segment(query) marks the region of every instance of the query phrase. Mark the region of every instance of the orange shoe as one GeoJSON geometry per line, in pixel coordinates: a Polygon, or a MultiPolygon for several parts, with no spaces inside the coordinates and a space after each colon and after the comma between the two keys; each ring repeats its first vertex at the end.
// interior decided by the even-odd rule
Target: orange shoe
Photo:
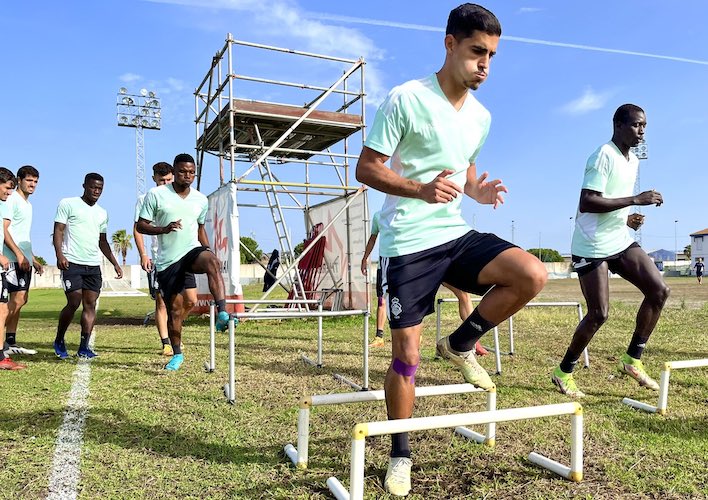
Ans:
{"type": "Polygon", "coordinates": [[[489,351],[483,347],[481,343],[478,340],[475,345],[475,352],[477,356],[485,356],[485,355],[489,354],[489,351]]]}
{"type": "Polygon", "coordinates": [[[0,363],[0,370],[18,370],[25,369],[27,366],[14,362],[10,357],[5,357],[0,363]]]}

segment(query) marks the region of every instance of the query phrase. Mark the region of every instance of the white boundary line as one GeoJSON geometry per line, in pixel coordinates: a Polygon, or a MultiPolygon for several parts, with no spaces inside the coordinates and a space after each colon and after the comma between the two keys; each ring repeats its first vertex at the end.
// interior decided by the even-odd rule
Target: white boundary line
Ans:
{"type": "MultiPolygon", "coordinates": [[[[63,421],[58,433],[53,461],[51,474],[49,480],[47,499],[52,500],[76,499],[80,473],[81,453],[83,442],[83,433],[89,408],[88,402],[91,371],[91,360],[79,358],[76,369],[73,374],[73,380],[63,421]]],[[[96,330],[94,329],[89,342],[89,347],[93,349],[96,330]]]]}

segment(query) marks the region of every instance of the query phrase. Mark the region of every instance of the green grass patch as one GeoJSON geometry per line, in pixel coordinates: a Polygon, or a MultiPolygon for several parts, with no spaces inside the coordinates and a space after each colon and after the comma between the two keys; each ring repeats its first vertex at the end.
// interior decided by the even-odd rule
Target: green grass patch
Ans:
{"type": "MultiPolygon", "coordinates": [[[[142,327],[142,320],[154,304],[147,298],[101,298],[96,331],[96,348],[101,356],[92,362],[88,417],[82,447],[80,498],[331,498],[324,481],[333,473],[348,485],[349,431],[356,422],[385,419],[383,403],[314,408],[311,417],[310,464],[306,471],[296,470],[283,455],[283,444],[296,442],[297,401],[302,395],[346,391],[331,378],[335,371],[361,381],[361,319],[354,318],[324,320],[324,369],[303,365],[299,354],[316,355],[316,320],[248,321],[237,326],[236,405],[227,405],[221,389],[227,378],[227,336],[217,336],[217,372],[206,374],[201,366],[208,357],[208,321],[192,317],[184,327],[185,363],[179,373],[166,373],[155,326],[142,327]]],[[[699,498],[708,496],[706,461],[708,454],[708,373],[706,369],[677,370],[672,373],[668,416],[650,415],[622,405],[619,400],[626,396],[656,404],[656,395],[616,375],[616,362],[628,343],[641,296],[623,280],[611,280],[611,316],[590,345],[591,369],[578,369],[576,380],[585,393],[585,480],[575,485],[529,463],[525,457],[533,450],[565,463],[569,461],[569,418],[548,418],[498,425],[496,448],[490,449],[455,437],[448,429],[411,434],[414,457],[412,498],[699,498]]],[[[51,346],[64,294],[58,290],[33,290],[21,319],[18,342],[39,351],[36,356],[20,358],[29,365],[24,371],[0,374],[0,497],[40,497],[46,495],[55,442],[76,364],[55,359],[51,346]]],[[[503,357],[504,374],[497,378],[499,408],[563,402],[568,400],[552,388],[548,374],[564,353],[578,319],[572,308],[522,310],[515,318],[515,357],[503,357]]],[[[668,279],[673,292],[643,359],[648,370],[656,377],[664,360],[707,358],[708,287],[700,287],[691,279],[668,279]]],[[[447,362],[434,360],[435,315],[426,318],[418,385],[460,383],[461,375],[447,362]]],[[[386,437],[367,440],[366,498],[387,498],[382,488],[390,442],[386,437]]],[[[416,416],[483,410],[484,398],[477,394],[420,399],[416,404],[416,416]]],[[[577,280],[550,281],[538,300],[582,300],[577,280]]],[[[381,389],[390,354],[388,347],[370,352],[370,387],[381,389]]],[[[442,314],[445,334],[458,326],[457,307],[447,303],[442,314]]],[[[79,330],[75,322],[66,337],[70,352],[77,350],[79,330]]],[[[481,361],[491,372],[495,366],[492,355],[481,361]]],[[[247,297],[259,297],[257,286],[245,289],[247,297]]],[[[507,345],[506,326],[499,327],[503,348],[507,345]]]]}

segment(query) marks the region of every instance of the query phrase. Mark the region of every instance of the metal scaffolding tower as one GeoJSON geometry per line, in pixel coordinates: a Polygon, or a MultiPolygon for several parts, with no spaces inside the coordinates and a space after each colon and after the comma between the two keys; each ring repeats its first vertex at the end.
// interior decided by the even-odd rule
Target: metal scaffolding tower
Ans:
{"type": "MultiPolygon", "coordinates": [[[[356,159],[365,138],[364,59],[352,60],[235,40],[228,34],[224,45],[212,59],[210,68],[195,90],[195,110],[198,190],[204,176],[216,171],[206,164],[215,157],[218,167],[220,184],[234,183],[240,195],[238,208],[266,208],[270,213],[280,252],[283,276],[263,295],[263,299],[277,286],[285,286],[295,298],[309,298],[316,290],[307,289],[296,266],[326,232],[332,233],[336,220],[344,218],[344,228],[335,235],[341,250],[341,260],[325,257],[326,275],[334,287],[347,289],[351,298],[352,259],[363,252],[365,239],[352,236],[352,227],[368,236],[368,211],[364,187],[350,184],[351,161],[356,159]],[[258,77],[237,73],[233,67],[274,54],[292,59],[299,58],[297,75],[308,75],[307,71],[314,63],[337,68],[331,85],[258,77]],[[297,258],[286,211],[296,210],[304,213],[305,233],[309,233],[315,225],[314,215],[334,200],[339,202],[328,207],[330,220],[324,220],[324,229],[297,258]],[[355,154],[349,154],[349,141],[356,133],[360,141],[355,154]],[[261,98],[275,94],[285,102],[268,102],[261,98]],[[247,51],[255,56],[251,60],[240,56],[247,51]],[[348,268],[343,275],[341,264],[345,262],[348,268]]],[[[321,81],[319,74],[310,79],[321,81]]]]}

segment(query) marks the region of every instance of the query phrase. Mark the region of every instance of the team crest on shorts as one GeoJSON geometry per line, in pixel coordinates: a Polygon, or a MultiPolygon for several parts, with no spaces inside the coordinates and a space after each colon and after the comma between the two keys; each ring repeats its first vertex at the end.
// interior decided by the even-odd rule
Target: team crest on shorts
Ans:
{"type": "Polygon", "coordinates": [[[400,303],[400,301],[398,297],[393,297],[391,300],[390,304],[390,308],[391,312],[395,318],[395,319],[399,319],[399,317],[402,312],[402,307],[400,303]]]}
{"type": "Polygon", "coordinates": [[[71,281],[69,280],[65,280],[65,289],[67,289],[71,288],[71,281]]]}
{"type": "Polygon", "coordinates": [[[23,278],[19,280],[19,285],[20,287],[24,287],[26,284],[26,282],[23,278]]]}
{"type": "Polygon", "coordinates": [[[7,299],[8,297],[8,291],[7,289],[3,289],[2,292],[2,297],[3,299],[7,299]]]}

